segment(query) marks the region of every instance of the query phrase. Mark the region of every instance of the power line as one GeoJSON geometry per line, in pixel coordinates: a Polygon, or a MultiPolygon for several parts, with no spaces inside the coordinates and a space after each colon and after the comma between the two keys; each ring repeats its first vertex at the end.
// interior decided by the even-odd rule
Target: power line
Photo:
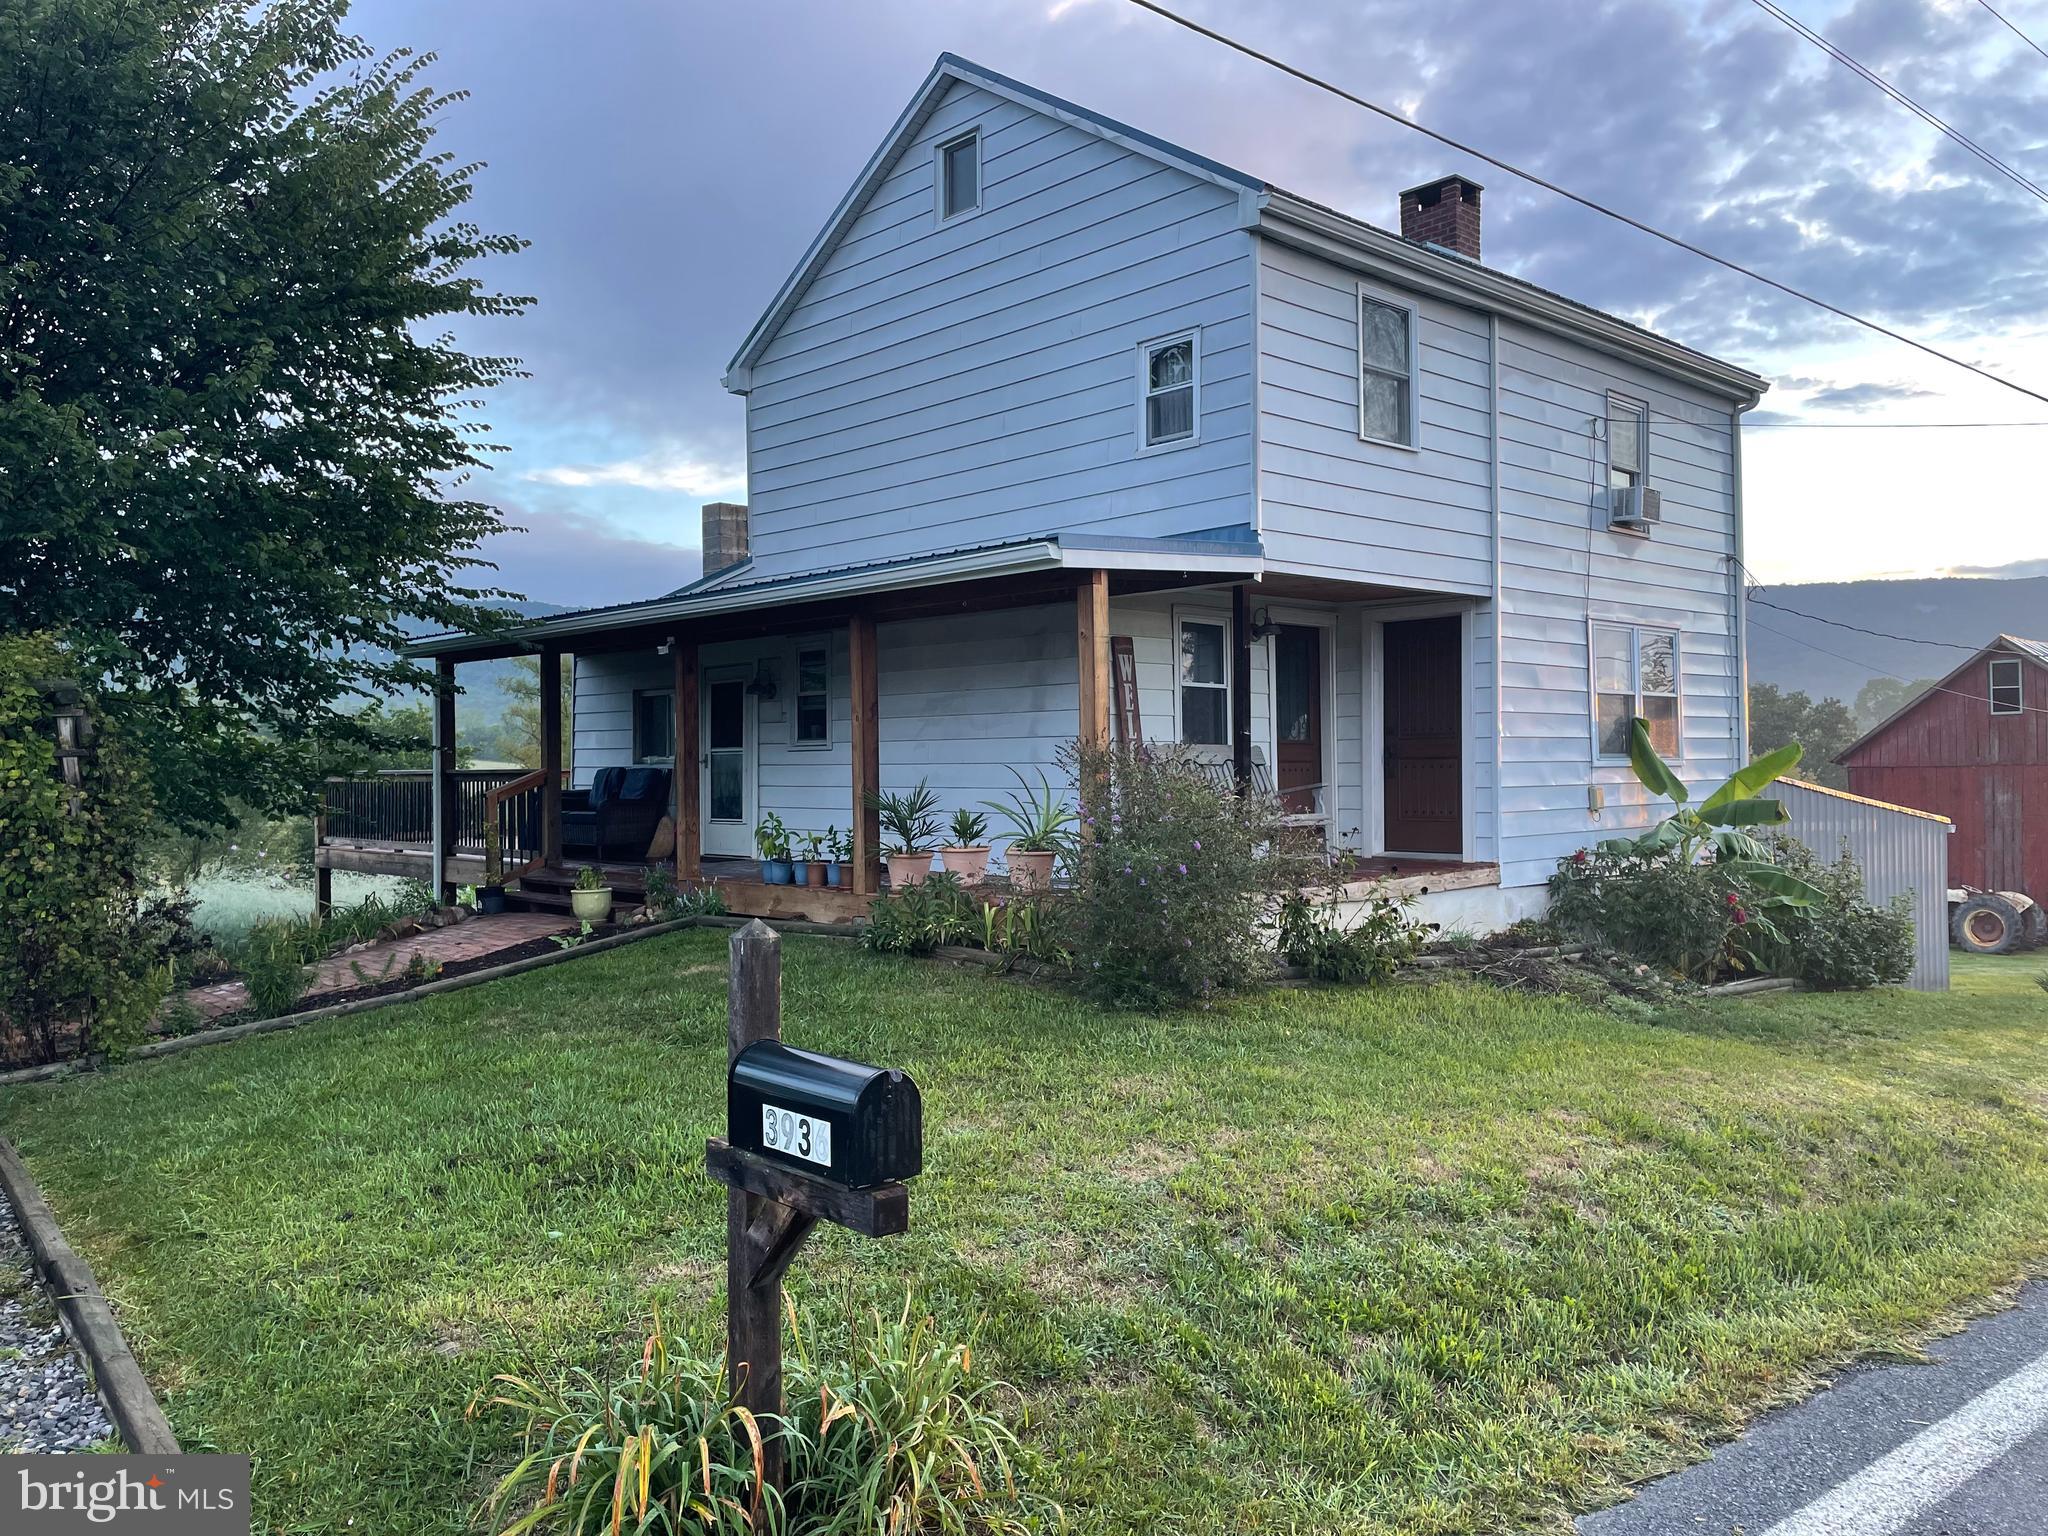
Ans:
{"type": "Polygon", "coordinates": [[[1778,20],[1989,166],[2043,202],[2048,202],[2048,192],[1965,134],[1953,127],[1906,93],[1893,85],[1770,0],[1751,0],[1757,7],[1778,20]]]}
{"type": "MultiPolygon", "coordinates": [[[[1910,685],[1917,680],[1902,678],[1859,659],[1815,644],[1757,621],[1752,621],[1752,626],[1871,673],[1875,677],[1881,677],[1910,685]]],[[[1994,702],[1986,695],[1977,695],[1936,683],[1929,686],[1926,692],[1946,694],[1989,706],[1994,702]]],[[[2048,707],[2029,705],[2023,703],[2021,707],[2024,712],[2048,714],[2048,707]]]]}
{"type": "Polygon", "coordinates": [[[1989,0],[1978,0],[1979,4],[2017,37],[2044,58],[2048,58],[2048,50],[2043,47],[2000,12],[1989,4],[1989,0]]]}
{"type": "Polygon", "coordinates": [[[1975,653],[1984,647],[1901,635],[1825,618],[1771,602],[1756,595],[1762,584],[1757,584],[1744,592],[1747,600],[1753,604],[1818,623],[1875,637],[1915,645],[1941,647],[1975,653]]]}
{"type": "Polygon", "coordinates": [[[1799,420],[1777,421],[1755,421],[1745,419],[1745,430],[1811,429],[1834,430],[1924,430],[2034,428],[2048,427],[2048,421],[1886,422],[1822,422],[1799,420]]]}
{"type": "Polygon", "coordinates": [[[1798,300],[2047,405],[2048,395],[1817,297],[1651,225],[1418,122],[1393,109],[1374,102],[1172,10],[1155,0],[1129,0],[1129,3],[1254,60],[1427,137],[1455,151],[1491,165],[1530,184],[1798,300]]]}

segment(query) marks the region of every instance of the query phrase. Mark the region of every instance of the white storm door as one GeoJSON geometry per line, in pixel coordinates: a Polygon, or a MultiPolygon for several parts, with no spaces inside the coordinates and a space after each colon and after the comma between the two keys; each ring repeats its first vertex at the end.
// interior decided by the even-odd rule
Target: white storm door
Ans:
{"type": "Polygon", "coordinates": [[[701,764],[702,850],[705,855],[747,857],[755,853],[753,829],[756,820],[754,700],[746,692],[752,668],[741,674],[707,674],[701,706],[701,764]]]}

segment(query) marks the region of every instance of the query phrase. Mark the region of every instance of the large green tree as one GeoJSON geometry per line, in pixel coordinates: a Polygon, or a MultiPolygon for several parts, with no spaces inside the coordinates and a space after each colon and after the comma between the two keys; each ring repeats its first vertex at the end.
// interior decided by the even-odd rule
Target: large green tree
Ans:
{"type": "Polygon", "coordinates": [[[465,351],[448,336],[452,322],[515,314],[529,301],[490,291],[475,274],[478,259],[523,245],[461,219],[476,170],[433,149],[434,120],[453,97],[426,84],[428,57],[376,56],[343,28],[344,0],[0,0],[0,629],[61,631],[134,747],[147,754],[160,808],[186,826],[227,819],[231,800],[274,811],[298,806],[335,752],[375,747],[388,718],[354,706],[425,679],[393,654],[408,632],[470,624],[481,588],[475,551],[498,517],[463,488],[490,448],[474,410],[486,389],[516,371],[514,359],[465,351]]]}
{"type": "Polygon", "coordinates": [[[1854,715],[1839,699],[1829,698],[1816,702],[1804,691],[1783,691],[1773,684],[1757,683],[1750,687],[1750,742],[1752,752],[1761,756],[1793,743],[1804,748],[1799,774],[1812,781],[1838,788],[1847,788],[1847,771],[1832,759],[1861,735],[1854,715]]]}
{"type": "Polygon", "coordinates": [[[1854,701],[1854,712],[1863,731],[1871,730],[1937,684],[1935,678],[1907,681],[1889,677],[1877,677],[1864,684],[1854,701]]]}

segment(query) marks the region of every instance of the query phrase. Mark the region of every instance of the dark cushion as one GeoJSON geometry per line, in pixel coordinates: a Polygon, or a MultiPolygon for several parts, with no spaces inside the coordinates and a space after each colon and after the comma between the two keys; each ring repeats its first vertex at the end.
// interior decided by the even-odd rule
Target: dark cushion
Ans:
{"type": "Polygon", "coordinates": [[[587,799],[587,808],[594,811],[610,800],[616,797],[626,777],[626,770],[616,765],[599,770],[594,777],[587,799]]]}
{"type": "Polygon", "coordinates": [[[625,772],[623,783],[617,793],[617,798],[624,802],[644,802],[659,799],[665,801],[667,796],[669,770],[658,767],[639,767],[625,772]]]}

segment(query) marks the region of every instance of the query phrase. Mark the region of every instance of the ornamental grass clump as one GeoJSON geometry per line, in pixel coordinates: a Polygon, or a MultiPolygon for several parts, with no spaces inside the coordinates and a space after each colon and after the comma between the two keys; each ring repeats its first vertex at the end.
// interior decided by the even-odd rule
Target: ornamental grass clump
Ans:
{"type": "Polygon", "coordinates": [[[1066,925],[1079,983],[1090,995],[1111,1005],[1155,1009],[1211,998],[1270,974],[1274,965],[1275,916],[1282,898],[1329,877],[1313,829],[1289,827],[1277,797],[1223,786],[1180,748],[1069,748],[1081,809],[1081,834],[1073,860],[1075,872],[1066,925]]]}
{"type": "Polygon", "coordinates": [[[497,1536],[596,1536],[600,1533],[703,1533],[707,1536],[865,1536],[869,1533],[944,1533],[948,1536],[1020,1536],[1061,1528],[1060,1508],[1021,1487],[1027,1456],[1007,1419],[1018,1403],[1013,1387],[974,1373],[971,1347],[942,1340],[929,1317],[913,1320],[909,1301],[894,1319],[875,1313],[847,1328],[845,1362],[827,1361],[808,1347],[794,1306],[789,1315],[794,1348],[785,1370],[786,1414],[760,1419],[734,1400],[724,1363],[694,1355],[666,1332],[659,1316],[636,1365],[614,1382],[579,1370],[559,1389],[504,1375],[469,1412],[505,1409],[525,1419],[524,1454],[478,1510],[478,1521],[497,1536]],[[775,1434],[783,1438],[787,1461],[786,1495],[763,1485],[764,1445],[775,1434]]]}

